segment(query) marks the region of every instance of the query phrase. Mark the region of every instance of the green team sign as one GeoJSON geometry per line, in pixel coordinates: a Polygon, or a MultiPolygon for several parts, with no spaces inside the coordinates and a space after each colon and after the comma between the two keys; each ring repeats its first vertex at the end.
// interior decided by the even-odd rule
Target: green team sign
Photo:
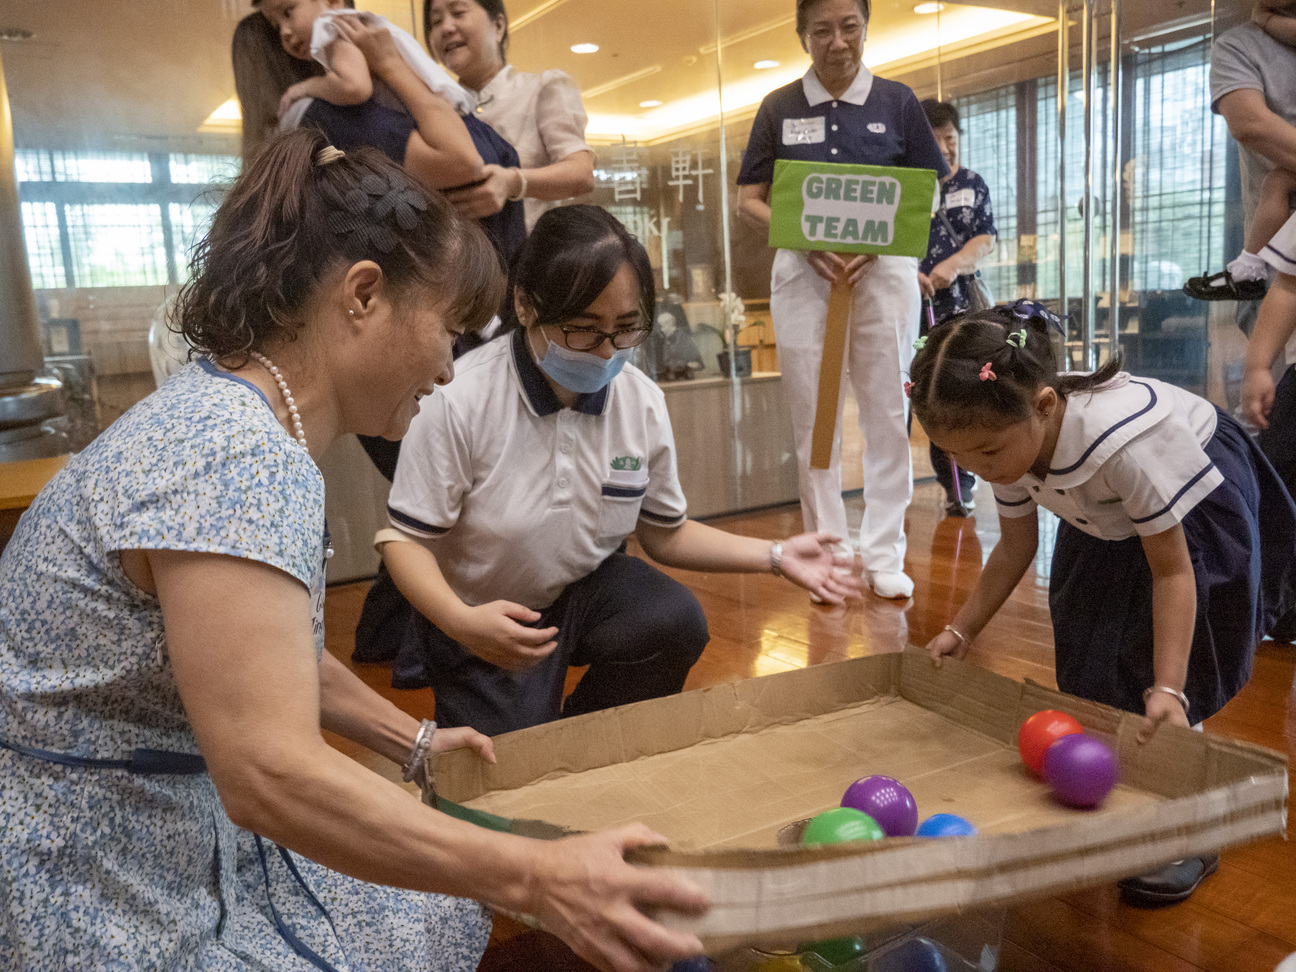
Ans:
{"type": "Polygon", "coordinates": [[[937,175],[934,170],[778,160],[775,164],[770,200],[772,212],[768,245],[786,249],[901,255],[922,258],[927,252],[937,175]]]}

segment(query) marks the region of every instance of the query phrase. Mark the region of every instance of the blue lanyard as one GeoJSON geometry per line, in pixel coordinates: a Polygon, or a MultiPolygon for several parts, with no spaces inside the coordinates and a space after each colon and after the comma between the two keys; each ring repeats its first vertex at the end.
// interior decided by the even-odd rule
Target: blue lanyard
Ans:
{"type": "MultiPolygon", "coordinates": [[[[259,835],[255,835],[265,883],[268,904],[280,935],[295,953],[309,962],[322,972],[340,972],[337,968],[304,943],[287,923],[283,920],[273,902],[267,859],[263,838],[259,835]]],[[[276,845],[279,854],[295,880],[328,924],[340,946],[335,926],[327,911],[304,880],[290,855],[283,847],[276,845]]]]}

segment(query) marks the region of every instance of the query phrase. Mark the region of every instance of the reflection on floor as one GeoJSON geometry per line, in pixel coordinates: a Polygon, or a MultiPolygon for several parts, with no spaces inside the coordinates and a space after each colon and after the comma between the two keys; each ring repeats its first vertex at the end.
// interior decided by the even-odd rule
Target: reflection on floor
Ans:
{"type": "MultiPolygon", "coordinates": [[[[907,642],[921,644],[941,630],[970,590],[998,536],[993,499],[985,483],[977,486],[977,518],[954,519],[943,516],[943,492],[934,484],[918,485],[909,514],[909,571],[917,585],[913,600],[897,604],[868,595],[860,604],[840,609],[812,608],[804,592],[768,575],[710,575],[671,570],[699,596],[709,618],[713,639],[687,681],[690,689],[816,664],[900,649],[907,642]]],[[[999,969],[1035,972],[1114,970],[1236,972],[1268,972],[1296,946],[1296,843],[1270,839],[1224,853],[1220,869],[1189,902],[1155,912],[1121,905],[1114,886],[1105,886],[1019,906],[1009,911],[999,969]]],[[[1046,526],[1037,564],[977,641],[970,660],[1000,673],[1053,686],[1052,635],[1047,606],[1047,568],[1054,529],[1046,526]]],[[[1207,730],[1296,754],[1296,648],[1267,642],[1259,648],[1252,681],[1232,703],[1207,723],[1207,730]]],[[[528,972],[589,968],[548,938],[502,921],[482,970],[524,969],[528,972]]],[[[349,584],[330,589],[326,609],[329,650],[347,659],[366,584],[349,584]]],[[[791,506],[717,521],[722,529],[769,538],[783,537],[800,531],[799,509],[791,506]]],[[[390,689],[388,667],[354,666],[362,678],[417,717],[432,717],[431,692],[400,692],[390,689]]],[[[338,745],[384,775],[393,776],[395,766],[338,740],[338,745]]],[[[849,504],[857,523],[861,501],[849,504]]]]}

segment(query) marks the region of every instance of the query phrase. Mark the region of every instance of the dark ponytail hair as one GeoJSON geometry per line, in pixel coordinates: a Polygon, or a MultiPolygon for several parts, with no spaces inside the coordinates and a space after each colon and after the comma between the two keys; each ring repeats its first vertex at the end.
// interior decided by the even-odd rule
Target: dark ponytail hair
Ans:
{"type": "Polygon", "coordinates": [[[461,322],[467,331],[479,330],[494,314],[504,290],[496,253],[477,225],[459,218],[440,194],[429,192],[373,148],[320,154],[329,144],[319,130],[303,127],[276,137],[249,163],[227,193],[204,240],[195,247],[190,264],[190,280],[181,291],[172,325],[198,353],[234,359],[293,339],[305,322],[304,313],[322,281],[336,269],[369,259],[381,267],[394,304],[408,298],[436,300],[449,321],[461,322]]]}
{"type": "MultiPolygon", "coordinates": [[[[499,17],[504,17],[504,31],[498,43],[498,48],[501,60],[507,64],[507,51],[509,39],[509,19],[502,0],[473,0],[477,5],[486,11],[492,23],[499,17]]],[[[430,38],[431,12],[433,0],[423,0],[423,17],[425,46],[430,49],[430,38]]]]}
{"type": "MultiPolygon", "coordinates": [[[[638,279],[643,327],[651,327],[655,318],[655,285],[650,261],[641,243],[614,217],[601,207],[581,204],[550,209],[541,215],[515,262],[513,277],[514,292],[536,312],[536,325],[562,324],[584,311],[601,294],[625,263],[629,263],[638,279]]],[[[518,323],[512,301],[508,302],[508,322],[515,327],[518,323]]]]}
{"type": "Polygon", "coordinates": [[[924,428],[954,431],[977,425],[1001,428],[1027,419],[1038,391],[1051,386],[1063,400],[1070,394],[1092,390],[1114,377],[1123,363],[1119,353],[1093,374],[1058,374],[1057,355],[1050,334],[1050,326],[1062,330],[1060,320],[1034,301],[1021,301],[955,317],[931,330],[912,361],[909,390],[912,410],[924,428]]]}

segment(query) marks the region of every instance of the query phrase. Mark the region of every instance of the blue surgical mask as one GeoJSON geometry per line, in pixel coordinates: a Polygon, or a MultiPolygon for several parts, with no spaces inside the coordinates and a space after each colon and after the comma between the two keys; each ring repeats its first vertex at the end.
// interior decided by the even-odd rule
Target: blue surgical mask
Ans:
{"type": "Polygon", "coordinates": [[[543,373],[567,390],[581,394],[590,394],[598,391],[607,385],[620,373],[634,349],[617,349],[608,360],[589,352],[575,351],[553,341],[546,336],[547,346],[544,358],[537,362],[543,373]]]}

